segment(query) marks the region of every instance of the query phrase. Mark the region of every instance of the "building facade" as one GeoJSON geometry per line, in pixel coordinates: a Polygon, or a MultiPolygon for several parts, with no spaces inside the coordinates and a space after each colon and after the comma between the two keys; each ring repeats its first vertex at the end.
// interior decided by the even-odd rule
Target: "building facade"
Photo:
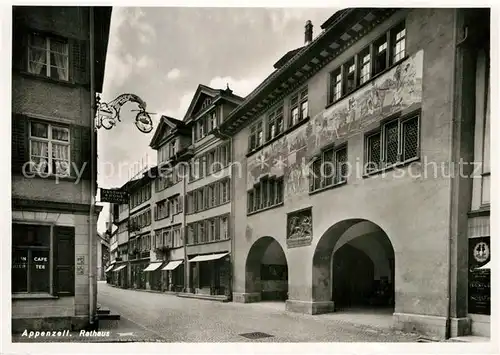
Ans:
{"type": "MultiPolygon", "coordinates": [[[[157,151],[157,165],[146,172],[137,180],[129,182],[120,188],[130,194],[129,206],[127,238],[128,258],[126,262],[122,259],[123,266],[117,261],[111,271],[114,284],[125,287],[119,283],[115,273],[130,269],[127,274],[129,287],[231,298],[231,240],[229,229],[231,210],[231,153],[230,144],[217,136],[217,128],[229,114],[243,100],[229,89],[217,90],[200,84],[183,121],[166,116],[162,117],[150,144],[151,148],[157,151]]],[[[126,226],[125,214],[113,219],[119,231],[126,226]]],[[[118,240],[118,255],[122,244],[118,240]]],[[[127,208],[124,204],[116,209],[127,208]]]]}
{"type": "Polygon", "coordinates": [[[184,122],[191,128],[191,144],[193,157],[189,160],[189,175],[186,180],[185,208],[186,238],[186,261],[188,266],[186,270],[186,277],[189,293],[231,297],[232,253],[232,239],[229,230],[229,225],[232,212],[232,196],[231,187],[232,171],[230,142],[224,141],[218,134],[218,127],[243,99],[232,92],[228,87],[224,90],[217,90],[203,85],[199,85],[184,118],[184,122]]]}
{"type": "Polygon", "coordinates": [[[234,238],[233,302],[255,302],[264,299],[283,299],[289,311],[318,314],[356,306],[384,307],[391,311],[396,328],[443,337],[489,333],[489,270],[476,272],[489,258],[489,11],[480,9],[381,9],[348,9],[337,12],[321,26],[322,32],[312,41],[312,23],[306,24],[305,45],[286,54],[275,66],[276,70],[230,114],[219,129],[223,136],[231,136],[232,160],[241,166],[241,176],[232,176],[233,191],[231,233],[234,238]],[[471,178],[473,162],[482,163],[480,174],[471,178]],[[468,257],[476,261],[472,266],[467,263],[468,257]],[[466,175],[457,174],[461,165],[466,175]],[[482,282],[471,282],[474,277],[482,282]]]}
{"type": "Polygon", "coordinates": [[[12,331],[81,328],[95,324],[96,310],[97,220],[100,210],[95,204],[96,185],[96,136],[93,127],[95,93],[101,91],[103,79],[111,13],[111,7],[15,7],[13,11],[12,123],[12,331]]]}
{"type": "Polygon", "coordinates": [[[102,235],[98,232],[97,247],[97,274],[96,272],[97,277],[97,281],[101,281],[105,280],[106,269],[109,265],[110,261],[109,259],[110,255],[110,249],[109,240],[107,239],[108,235],[106,232],[102,235]]]}
{"type": "Polygon", "coordinates": [[[129,277],[129,273],[130,267],[128,263],[129,259],[129,204],[112,204],[111,207],[113,224],[117,227],[110,241],[110,249],[111,253],[110,258],[110,268],[107,269],[107,276],[110,283],[123,288],[128,288],[130,284],[129,277]]]}
{"type": "Polygon", "coordinates": [[[185,247],[184,234],[185,226],[185,215],[184,206],[186,183],[184,177],[187,171],[187,162],[192,155],[191,142],[191,130],[184,122],[163,115],[149,146],[157,152],[157,166],[154,172],[153,197],[152,201],[153,219],[152,247],[155,261],[147,268],[149,277],[152,281],[151,286],[163,291],[186,292],[185,247]]]}

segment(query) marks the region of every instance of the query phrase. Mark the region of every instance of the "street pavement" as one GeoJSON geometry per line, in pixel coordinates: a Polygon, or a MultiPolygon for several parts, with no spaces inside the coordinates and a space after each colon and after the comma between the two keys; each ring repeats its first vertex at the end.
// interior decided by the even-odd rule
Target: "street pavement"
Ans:
{"type": "MultiPolygon", "coordinates": [[[[268,307],[257,304],[224,303],[206,300],[183,298],[173,295],[115,288],[104,283],[98,283],[98,303],[114,312],[122,315],[117,328],[111,329],[115,333],[127,334],[127,341],[198,342],[415,342],[419,336],[412,334],[406,334],[381,327],[356,324],[355,319],[351,322],[341,317],[336,318],[331,315],[310,315],[286,312],[283,307],[268,307]],[[241,334],[250,334],[247,338],[241,334]]],[[[125,337],[115,337],[120,340],[125,341],[125,337]]]]}

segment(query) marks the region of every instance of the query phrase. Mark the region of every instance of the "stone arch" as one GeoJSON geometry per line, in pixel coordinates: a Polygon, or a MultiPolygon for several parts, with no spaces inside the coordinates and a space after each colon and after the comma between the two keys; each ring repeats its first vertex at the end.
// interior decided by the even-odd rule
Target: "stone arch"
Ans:
{"type": "Polygon", "coordinates": [[[264,236],[255,241],[251,247],[248,253],[245,265],[245,287],[246,293],[251,295],[249,298],[254,302],[265,299],[265,292],[279,292],[283,294],[281,297],[286,297],[288,290],[288,264],[285,252],[283,247],[275,238],[268,236],[264,236]],[[261,269],[263,260],[269,253],[269,251],[274,251],[275,259],[279,260],[275,268],[279,275],[275,275],[277,279],[267,280],[262,280],[261,269]],[[275,285],[276,291],[266,291],[266,284],[271,282],[275,285]],[[279,279],[286,277],[285,281],[279,279]],[[278,266],[284,264],[284,268],[278,266]]]}
{"type": "Polygon", "coordinates": [[[373,268],[373,272],[374,282],[381,279],[387,280],[392,286],[392,293],[394,288],[394,250],[393,245],[389,237],[379,225],[371,221],[364,219],[357,218],[343,220],[335,224],[326,230],[320,238],[318,242],[313,255],[312,281],[312,296],[313,302],[335,302],[334,286],[334,267],[339,260],[334,258],[337,254],[339,259],[350,250],[350,254],[360,253],[364,254],[366,260],[372,260],[366,265],[373,268]]]}

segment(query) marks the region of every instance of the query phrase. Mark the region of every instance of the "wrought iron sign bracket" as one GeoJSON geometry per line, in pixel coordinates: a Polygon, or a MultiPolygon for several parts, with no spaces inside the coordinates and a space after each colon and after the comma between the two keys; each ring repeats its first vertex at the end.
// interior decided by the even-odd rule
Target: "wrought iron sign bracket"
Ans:
{"type": "Polygon", "coordinates": [[[150,133],[153,129],[153,122],[150,115],[146,110],[146,104],[139,96],[132,94],[124,94],[120,95],[116,98],[108,103],[102,102],[100,97],[97,93],[96,98],[96,122],[95,127],[98,129],[102,128],[109,130],[115,126],[119,122],[121,122],[120,115],[120,110],[122,106],[128,102],[133,102],[138,104],[139,110],[132,110],[138,112],[135,118],[135,126],[143,133],[150,133]]]}

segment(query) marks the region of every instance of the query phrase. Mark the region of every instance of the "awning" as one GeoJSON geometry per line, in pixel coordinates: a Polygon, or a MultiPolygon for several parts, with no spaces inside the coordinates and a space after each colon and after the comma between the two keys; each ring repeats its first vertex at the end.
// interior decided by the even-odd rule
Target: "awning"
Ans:
{"type": "Polygon", "coordinates": [[[117,268],[113,270],[113,272],[117,272],[121,270],[127,266],[126,264],[122,265],[121,265],[117,267],[117,268]]]}
{"type": "Polygon", "coordinates": [[[110,265],[108,268],[106,268],[105,272],[108,273],[106,272],[112,271],[110,270],[114,268],[114,265],[110,265]]]}
{"type": "Polygon", "coordinates": [[[491,269],[490,265],[491,261],[491,259],[489,262],[482,266],[476,269],[491,269]]]}
{"type": "Polygon", "coordinates": [[[221,258],[229,254],[229,253],[225,252],[227,253],[212,254],[208,255],[201,255],[197,256],[190,260],[188,261],[191,262],[200,262],[205,261],[216,260],[221,258]]]}
{"type": "Polygon", "coordinates": [[[183,263],[183,260],[174,260],[176,261],[171,261],[161,270],[173,270],[179,266],[179,265],[183,263]]]}
{"type": "Polygon", "coordinates": [[[154,271],[158,269],[163,263],[164,262],[154,262],[152,263],[151,263],[143,270],[144,272],[149,271],[154,271]]]}

